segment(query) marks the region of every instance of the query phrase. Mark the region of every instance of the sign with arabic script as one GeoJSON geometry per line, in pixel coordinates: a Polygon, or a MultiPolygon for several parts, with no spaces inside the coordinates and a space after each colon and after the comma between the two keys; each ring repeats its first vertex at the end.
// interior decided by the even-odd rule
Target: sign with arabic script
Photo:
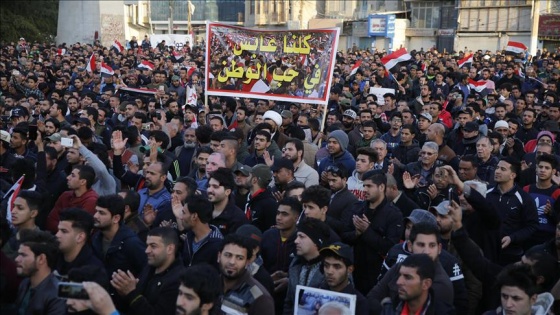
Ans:
{"type": "Polygon", "coordinates": [[[302,30],[292,31],[260,30],[250,29],[215,23],[208,23],[207,27],[206,72],[206,90],[208,95],[258,98],[299,103],[326,104],[328,100],[339,35],[339,29],[302,30]]]}

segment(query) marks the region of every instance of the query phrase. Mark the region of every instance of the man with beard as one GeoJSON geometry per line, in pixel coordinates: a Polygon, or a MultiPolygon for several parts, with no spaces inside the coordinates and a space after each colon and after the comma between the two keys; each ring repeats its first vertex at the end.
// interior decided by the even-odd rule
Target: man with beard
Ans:
{"type": "Polygon", "coordinates": [[[196,153],[195,162],[194,161],[195,167],[191,171],[188,176],[195,179],[198,187],[198,190],[205,191],[208,181],[206,169],[207,169],[207,162],[209,158],[212,153],[212,149],[207,146],[203,146],[198,149],[196,153]]]}
{"type": "Polygon", "coordinates": [[[78,112],[80,107],[78,100],[76,97],[69,97],[67,101],[68,111],[69,109],[69,114],[65,116],[66,121],[71,124],[80,116],[78,112]]]}
{"type": "Polygon", "coordinates": [[[292,162],[295,171],[293,175],[297,181],[303,183],[307,187],[319,184],[319,176],[316,170],[310,166],[305,163],[304,158],[304,143],[298,139],[292,138],[287,140],[285,145],[282,151],[282,156],[288,159],[292,162]]]}
{"type": "Polygon", "coordinates": [[[51,118],[46,119],[44,123],[44,132],[45,136],[49,136],[60,131],[60,123],[55,119],[51,117],[51,118]]]}
{"type": "Polygon", "coordinates": [[[322,184],[327,184],[327,174],[325,171],[328,166],[335,165],[341,163],[347,169],[349,173],[353,172],[355,168],[355,161],[351,154],[346,150],[349,144],[349,140],[348,136],[344,131],[340,130],[335,130],[330,133],[328,137],[327,144],[327,150],[329,155],[318,162],[318,172],[320,176],[320,180],[322,184]]]}
{"type": "Polygon", "coordinates": [[[354,287],[350,282],[350,277],[354,269],[353,263],[354,261],[354,254],[352,249],[349,245],[339,242],[337,242],[321,249],[320,251],[323,261],[323,272],[325,276],[325,280],[320,288],[331,291],[347,294],[356,295],[357,299],[356,304],[356,309],[354,314],[361,315],[369,314],[368,303],[364,296],[358,291],[354,287]]]}
{"type": "Polygon", "coordinates": [[[95,203],[98,199],[98,195],[96,191],[91,188],[95,179],[95,172],[91,166],[87,165],[80,165],[75,167],[67,178],[67,182],[69,190],[60,195],[48,216],[46,224],[46,229],[56,234],[59,221],[59,215],[64,209],[72,207],[78,207],[83,209],[91,214],[95,213],[95,203]]]}
{"type": "Polygon", "coordinates": [[[103,268],[103,264],[94,254],[89,242],[94,223],[93,215],[86,212],[79,208],[69,208],[60,213],[60,220],[56,236],[59,243],[59,253],[55,270],[58,276],[65,279],[69,278],[69,271],[74,268],[79,268],[85,266],[95,266],[103,268]]]}
{"type": "Polygon", "coordinates": [[[271,144],[271,135],[268,131],[264,130],[259,130],[254,133],[253,144],[254,152],[249,156],[245,159],[244,164],[250,166],[250,167],[254,166],[258,164],[266,164],[265,157],[270,154],[267,151],[267,150],[271,144]]]}
{"type": "MultiPolygon", "coordinates": [[[[147,263],[147,258],[145,252],[146,246],[134,232],[130,228],[123,224],[125,208],[124,200],[120,196],[115,194],[101,197],[97,200],[96,211],[94,215],[94,226],[98,231],[92,237],[92,245],[94,253],[103,263],[107,274],[110,277],[119,270],[135,275],[139,275],[141,271],[147,263]]],[[[127,305],[124,300],[115,295],[113,300],[117,305],[123,307],[127,305]]],[[[116,293],[112,288],[109,293],[116,293]]]]}
{"type": "Polygon", "coordinates": [[[218,269],[216,261],[217,254],[223,238],[223,236],[217,227],[208,223],[212,218],[212,207],[208,199],[198,195],[193,195],[187,199],[184,205],[176,198],[173,201],[173,208],[177,221],[181,221],[184,229],[182,254],[184,265],[189,268],[194,265],[206,263],[218,269]]]}
{"type": "Polygon", "coordinates": [[[261,283],[255,280],[247,268],[253,255],[252,246],[249,238],[236,234],[231,234],[226,237],[218,255],[218,262],[223,283],[223,291],[224,295],[222,301],[221,310],[225,313],[238,312],[240,311],[249,315],[258,315],[267,313],[274,309],[274,303],[271,296],[261,283]]]}
{"type": "Polygon", "coordinates": [[[212,203],[213,207],[212,219],[209,223],[218,227],[223,235],[227,235],[236,231],[238,227],[246,223],[249,223],[242,210],[237,207],[230,197],[235,187],[235,182],[231,170],[224,167],[220,167],[209,175],[208,186],[207,190],[208,200],[212,203]]]}
{"type": "Polygon", "coordinates": [[[197,147],[197,141],[195,133],[196,129],[191,127],[184,131],[184,142],[183,146],[175,148],[175,155],[179,164],[180,172],[180,176],[187,176],[190,172],[192,163],[192,159],[197,147]]]}
{"type": "Polygon", "coordinates": [[[65,314],[66,310],[64,299],[58,298],[57,294],[58,290],[58,281],[52,271],[55,264],[58,246],[57,242],[55,237],[49,233],[37,230],[27,230],[21,232],[20,239],[21,243],[18,250],[18,255],[15,260],[17,268],[17,275],[25,278],[20,284],[17,297],[17,302],[18,314],[65,314]]]}
{"type": "Polygon", "coordinates": [[[230,127],[230,129],[240,130],[243,132],[244,138],[245,139],[246,139],[248,134],[252,127],[249,123],[247,118],[249,113],[247,107],[243,106],[240,106],[236,111],[236,121],[230,127]]]}
{"type": "Polygon", "coordinates": [[[130,314],[153,314],[170,315],[174,314],[175,308],[174,303],[177,299],[179,283],[179,278],[184,269],[181,259],[177,255],[179,247],[179,237],[173,228],[169,227],[157,227],[149,231],[146,242],[147,246],[145,252],[147,256],[147,264],[137,279],[130,271],[118,270],[112,274],[111,285],[115,288],[117,292],[128,304],[128,309],[130,314]]]}
{"type": "Polygon", "coordinates": [[[201,264],[187,269],[180,279],[180,283],[176,306],[176,315],[208,315],[214,312],[218,307],[217,303],[218,299],[221,294],[221,280],[213,268],[205,264],[201,264]]]}
{"type": "Polygon", "coordinates": [[[159,226],[160,223],[165,220],[173,220],[174,218],[171,207],[171,195],[165,186],[165,182],[167,179],[167,170],[161,162],[155,162],[148,166],[144,173],[145,181],[145,187],[138,191],[141,199],[139,204],[138,213],[144,216],[144,222],[149,226],[159,226]]]}
{"type": "Polygon", "coordinates": [[[50,118],[49,114],[51,105],[51,100],[47,99],[44,100],[39,102],[39,109],[40,113],[38,117],[37,116],[37,121],[45,122],[48,118],[50,118]]]}

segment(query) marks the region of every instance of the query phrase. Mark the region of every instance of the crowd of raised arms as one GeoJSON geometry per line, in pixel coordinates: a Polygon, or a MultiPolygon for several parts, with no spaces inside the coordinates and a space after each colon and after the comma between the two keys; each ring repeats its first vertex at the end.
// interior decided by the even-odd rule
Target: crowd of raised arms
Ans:
{"type": "MultiPolygon", "coordinates": [[[[256,98],[205,95],[205,85],[217,79],[206,75],[205,42],[184,45],[180,50],[160,44],[153,49],[147,36],[141,42],[133,38],[123,48],[107,48],[98,43],[54,46],[21,40],[0,46],[0,159],[1,261],[0,314],[292,314],[519,314],[560,314],[560,142],[556,141],[560,133],[560,52],[508,55],[500,51],[466,51],[443,53],[433,49],[410,50],[411,60],[387,70],[381,59],[387,52],[353,49],[337,52],[327,105],[273,101],[263,94],[256,98]],[[355,298],[355,309],[342,300],[341,292],[355,298]],[[82,296],[75,296],[69,283],[75,283],[82,296]],[[474,59],[466,65],[461,61],[471,53],[474,59]],[[377,88],[393,89],[388,93],[376,94],[377,88]],[[303,292],[297,286],[324,290],[303,292]]],[[[290,86],[286,92],[298,95],[297,86],[290,86]]]]}

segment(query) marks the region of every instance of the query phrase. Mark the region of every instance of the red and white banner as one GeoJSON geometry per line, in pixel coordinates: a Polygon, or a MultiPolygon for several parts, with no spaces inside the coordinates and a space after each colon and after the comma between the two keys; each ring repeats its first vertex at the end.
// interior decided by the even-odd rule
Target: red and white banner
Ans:
{"type": "Polygon", "coordinates": [[[469,64],[469,62],[472,66],[473,60],[473,56],[474,55],[470,54],[464,57],[464,58],[459,60],[458,63],[458,67],[461,68],[465,65],[469,64]]]}
{"type": "Polygon", "coordinates": [[[89,72],[94,72],[96,69],[96,62],[95,53],[91,53],[93,54],[91,55],[87,66],[86,65],[86,70],[89,72]]]}
{"type": "Polygon", "coordinates": [[[477,81],[474,80],[470,78],[468,80],[469,87],[480,93],[480,92],[484,91],[487,87],[487,82],[483,80],[477,81]]]}
{"type": "Polygon", "coordinates": [[[119,41],[115,40],[112,46],[114,48],[120,53],[120,52],[124,51],[124,47],[122,45],[119,41]]]}
{"type": "Polygon", "coordinates": [[[358,60],[354,65],[351,70],[350,75],[354,75],[358,72],[357,71],[361,65],[362,61],[363,60],[358,60]]]}
{"type": "Polygon", "coordinates": [[[138,66],[138,68],[148,70],[153,70],[155,66],[150,62],[146,60],[143,60],[138,66]]]}
{"type": "Polygon", "coordinates": [[[528,48],[527,46],[520,42],[510,41],[508,41],[505,51],[516,55],[522,53],[524,53],[528,48]]]}
{"type": "Polygon", "coordinates": [[[339,35],[339,28],[312,30],[271,30],[251,29],[216,23],[208,23],[206,43],[206,77],[213,79],[206,80],[207,95],[258,98],[265,97],[272,100],[301,103],[327,104],[335,61],[339,35]]]}
{"type": "Polygon", "coordinates": [[[400,62],[407,61],[411,59],[412,58],[405,48],[402,48],[382,58],[381,60],[387,70],[389,70],[395,66],[400,62]]]}
{"type": "Polygon", "coordinates": [[[25,176],[21,176],[6,193],[4,196],[4,198],[8,197],[9,199],[8,200],[6,216],[7,221],[11,224],[12,220],[12,215],[11,213],[13,209],[16,198],[17,198],[22,185],[25,178],[25,176]]]}
{"type": "Polygon", "coordinates": [[[103,77],[111,76],[114,74],[114,70],[108,65],[103,62],[101,64],[101,68],[100,72],[103,77]]]}

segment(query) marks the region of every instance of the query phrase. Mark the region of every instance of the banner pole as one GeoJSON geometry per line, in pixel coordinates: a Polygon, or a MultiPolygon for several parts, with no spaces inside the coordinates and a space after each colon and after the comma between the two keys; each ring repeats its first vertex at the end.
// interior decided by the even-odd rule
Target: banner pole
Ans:
{"type": "MultiPolygon", "coordinates": [[[[320,132],[323,133],[325,128],[324,129],[325,124],[328,107],[328,103],[326,104],[324,104],[323,114],[322,116],[321,127],[320,132]]],[[[322,140],[322,137],[318,142],[317,144],[319,148],[320,148],[322,140]]]]}

